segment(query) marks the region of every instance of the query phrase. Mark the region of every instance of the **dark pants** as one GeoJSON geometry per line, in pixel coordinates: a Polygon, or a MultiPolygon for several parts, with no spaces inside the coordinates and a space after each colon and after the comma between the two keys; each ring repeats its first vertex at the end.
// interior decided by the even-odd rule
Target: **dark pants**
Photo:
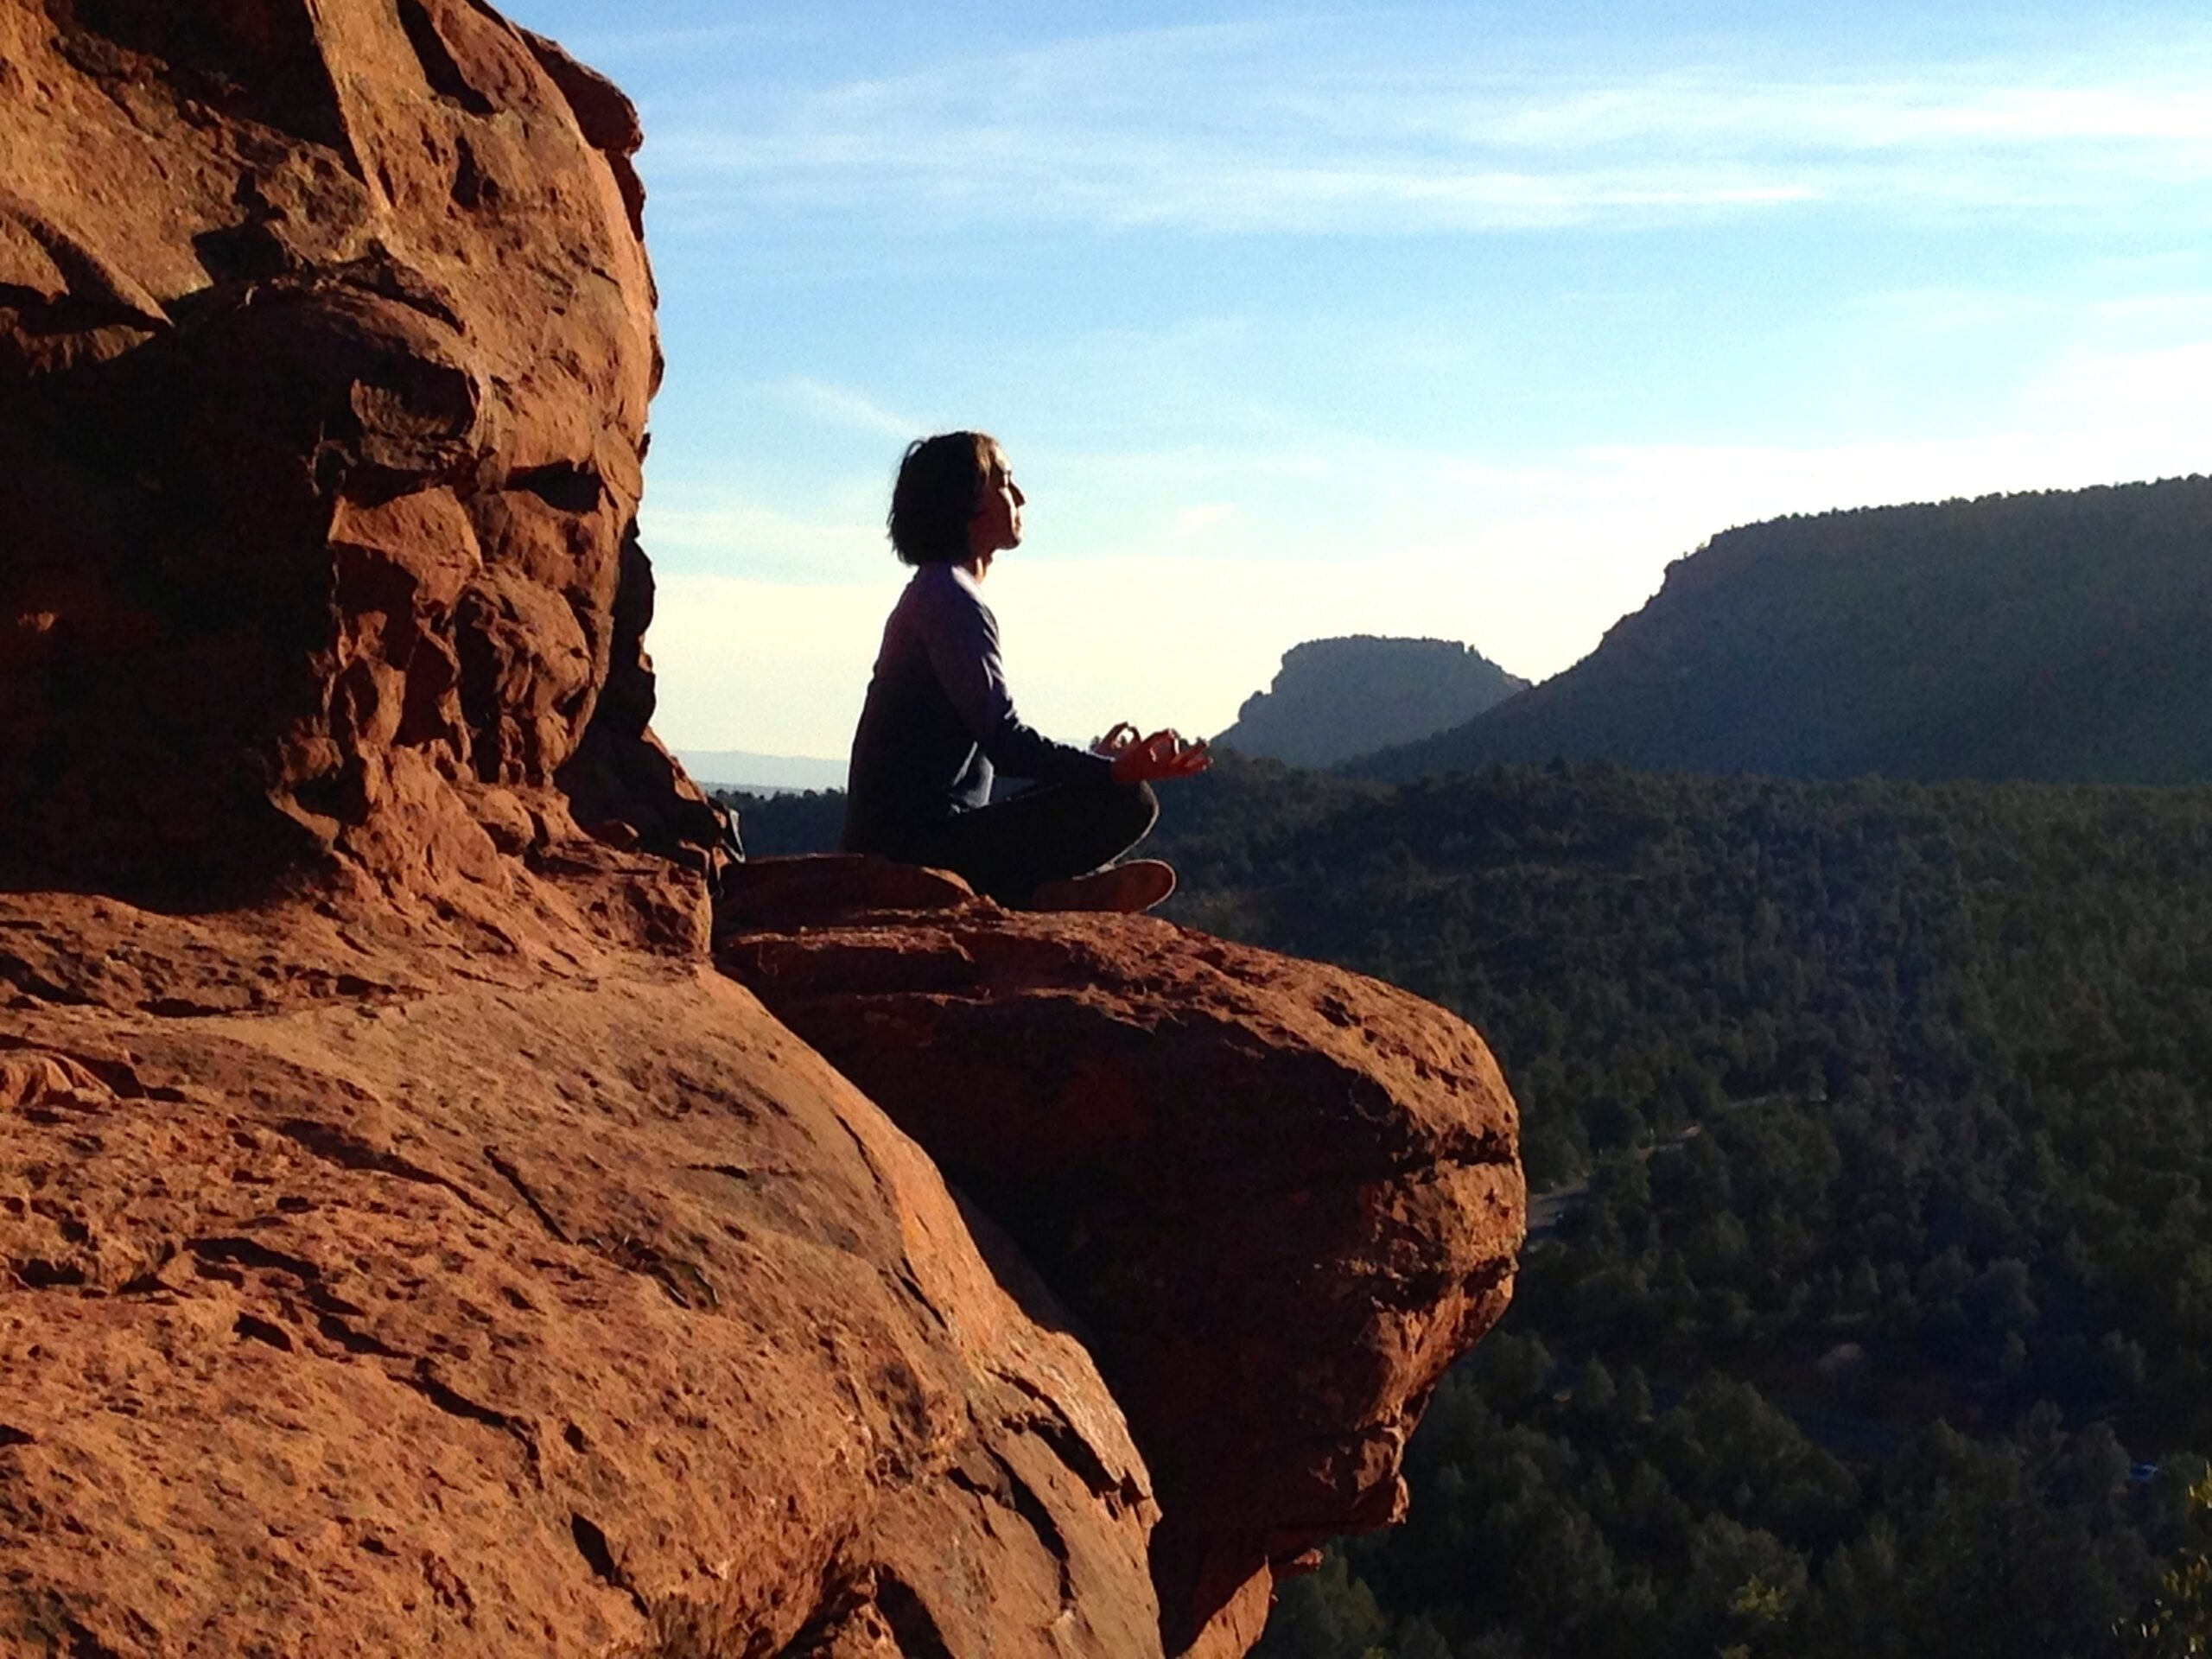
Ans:
{"type": "Polygon", "coordinates": [[[1039,884],[1087,874],[1107,864],[1141,840],[1157,819],[1159,802],[1148,783],[1046,785],[955,817],[923,832],[904,853],[902,860],[954,871],[979,892],[1010,906],[1026,904],[1039,884]]]}

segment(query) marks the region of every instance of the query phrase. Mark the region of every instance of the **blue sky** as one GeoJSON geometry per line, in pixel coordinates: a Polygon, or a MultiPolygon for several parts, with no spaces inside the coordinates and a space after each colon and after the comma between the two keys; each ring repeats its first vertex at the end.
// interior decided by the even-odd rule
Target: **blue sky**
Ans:
{"type": "Polygon", "coordinates": [[[1351,631],[1459,638],[1531,678],[1566,668],[1656,589],[1666,564],[1728,525],[1790,512],[2170,475],[2212,468],[2212,25],[2202,7],[1681,4],[1332,8],[978,3],[951,10],[820,0],[804,16],[685,0],[519,0],[508,10],[613,76],[638,100],[669,374],[657,408],[644,530],[662,585],[654,635],[662,734],[678,747],[842,755],[886,613],[903,579],[880,533],[889,478],[908,436],[967,424],[998,433],[1030,498],[1027,542],[990,575],[1018,698],[1035,724],[1079,741],[1122,719],[1214,732],[1298,640],[1351,631]]]}

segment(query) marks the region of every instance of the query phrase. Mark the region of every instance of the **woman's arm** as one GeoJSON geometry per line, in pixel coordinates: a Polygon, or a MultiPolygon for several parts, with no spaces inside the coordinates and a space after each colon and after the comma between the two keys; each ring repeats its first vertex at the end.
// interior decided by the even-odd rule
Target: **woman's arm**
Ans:
{"type": "Polygon", "coordinates": [[[1006,681],[995,621],[988,608],[953,579],[937,589],[918,621],[932,670],[953,707],[995,769],[1012,776],[1046,782],[1097,782],[1116,775],[1116,760],[1046,738],[1020,719],[1006,681]]]}

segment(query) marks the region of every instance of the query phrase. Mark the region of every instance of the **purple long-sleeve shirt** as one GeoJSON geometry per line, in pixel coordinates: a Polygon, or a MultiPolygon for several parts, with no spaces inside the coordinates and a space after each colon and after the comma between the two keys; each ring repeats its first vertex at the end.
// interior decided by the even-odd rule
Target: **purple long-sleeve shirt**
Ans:
{"type": "Polygon", "coordinates": [[[995,618],[968,571],[947,563],[918,567],[890,616],[853,743],[842,843],[845,850],[906,856],[930,828],[988,803],[995,772],[1046,783],[1109,781],[1113,771],[1109,758],[1047,739],[1020,719],[1007,685],[995,618]]]}

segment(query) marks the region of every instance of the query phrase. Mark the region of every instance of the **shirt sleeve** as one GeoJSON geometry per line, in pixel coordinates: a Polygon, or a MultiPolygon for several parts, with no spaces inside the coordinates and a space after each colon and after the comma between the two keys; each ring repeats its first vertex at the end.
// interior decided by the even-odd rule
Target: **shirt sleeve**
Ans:
{"type": "Polygon", "coordinates": [[[987,605],[956,587],[949,587],[929,608],[921,629],[931,668],[951,704],[995,769],[1011,776],[1049,783],[1094,783],[1111,780],[1111,759],[1048,739],[1020,720],[1007,684],[995,618],[987,605]]]}

